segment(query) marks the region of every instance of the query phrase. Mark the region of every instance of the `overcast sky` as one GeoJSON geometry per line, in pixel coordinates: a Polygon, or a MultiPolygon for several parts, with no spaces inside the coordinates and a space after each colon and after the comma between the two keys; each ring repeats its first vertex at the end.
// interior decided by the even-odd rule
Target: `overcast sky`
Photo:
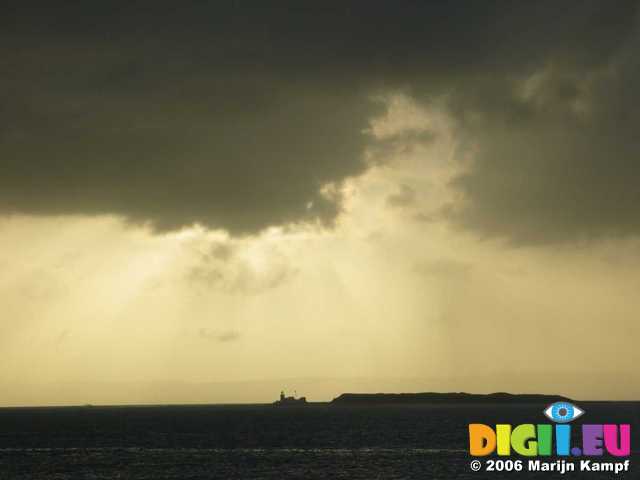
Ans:
{"type": "Polygon", "coordinates": [[[558,393],[581,399],[640,399],[638,313],[640,306],[640,133],[640,20],[637,1],[371,2],[48,2],[42,5],[8,2],[0,22],[0,405],[82,403],[271,401],[283,387],[322,401],[346,391],[496,391],[558,393]]]}

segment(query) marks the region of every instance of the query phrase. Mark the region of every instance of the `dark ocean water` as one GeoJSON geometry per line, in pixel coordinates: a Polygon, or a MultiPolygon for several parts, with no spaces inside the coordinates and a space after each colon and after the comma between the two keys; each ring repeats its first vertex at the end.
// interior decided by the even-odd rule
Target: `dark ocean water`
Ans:
{"type": "MultiPolygon", "coordinates": [[[[632,471],[620,474],[568,472],[564,474],[509,472],[471,472],[468,449],[468,423],[512,423],[549,423],[541,413],[545,405],[517,404],[509,405],[337,406],[319,404],[296,408],[278,408],[267,405],[235,406],[89,407],[0,409],[0,479],[74,480],[79,479],[124,479],[128,480],[195,479],[482,479],[502,478],[640,479],[639,403],[579,403],[588,412],[574,423],[632,423],[632,471]]],[[[603,456],[602,461],[614,460],[603,456]]]]}

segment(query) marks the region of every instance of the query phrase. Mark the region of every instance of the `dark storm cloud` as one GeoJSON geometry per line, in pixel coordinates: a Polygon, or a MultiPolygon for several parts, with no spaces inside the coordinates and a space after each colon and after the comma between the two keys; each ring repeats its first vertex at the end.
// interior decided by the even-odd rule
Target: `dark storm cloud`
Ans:
{"type": "Polygon", "coordinates": [[[466,120],[461,114],[459,135],[468,143],[463,149],[470,153],[475,162],[469,172],[456,178],[452,184],[466,196],[463,206],[454,206],[447,216],[458,224],[491,236],[502,236],[517,244],[533,244],[582,240],[640,233],[640,221],[636,208],[640,203],[640,145],[638,137],[640,95],[636,87],[640,82],[640,38],[636,34],[606,65],[588,70],[573,70],[561,65],[550,64],[517,85],[503,81],[502,106],[491,108],[474,99],[465,100],[465,112],[477,112],[477,119],[466,120]]]}
{"type": "MultiPolygon", "coordinates": [[[[161,230],[197,223],[247,234],[272,225],[312,219],[329,225],[340,209],[340,197],[321,194],[322,187],[362,173],[367,167],[362,158],[367,122],[379,109],[370,99],[371,94],[406,88],[422,99],[449,93],[457,115],[476,109],[486,116],[486,123],[474,128],[461,122],[461,134],[469,143],[486,142],[476,169],[458,181],[472,208],[458,211],[455,219],[470,227],[512,235],[526,228],[513,220],[532,212],[529,203],[539,201],[536,179],[523,183],[535,189],[518,193],[524,208],[517,210],[518,201],[503,212],[495,199],[509,194],[486,172],[501,171],[508,185],[519,162],[531,169],[536,160],[514,155],[520,136],[538,136],[547,127],[546,113],[515,102],[503,82],[556,62],[576,76],[603,68],[627,41],[634,24],[634,2],[316,2],[238,2],[64,2],[37,7],[7,6],[0,22],[0,126],[0,207],[4,213],[73,214],[119,213],[134,221],[148,221],[161,230]]],[[[611,182],[596,180],[620,165],[592,171],[587,183],[572,182],[579,202],[588,190],[604,197],[611,182]]],[[[618,107],[595,109],[599,124],[611,126],[628,109],[627,94],[636,95],[624,79],[618,79],[630,91],[619,93],[618,107]]],[[[595,153],[586,145],[571,151],[572,158],[580,158],[581,148],[609,165],[615,155],[607,155],[616,131],[595,129],[601,138],[595,153]]],[[[571,81],[552,91],[567,102],[581,92],[571,81]]],[[[545,205],[530,220],[548,229],[572,228],[544,218],[545,205]]],[[[630,125],[623,137],[627,143],[617,149],[628,157],[633,151],[630,125]]],[[[568,133],[570,142],[593,138],[593,132],[580,132],[576,127],[568,133]]],[[[615,187],[630,200],[635,200],[624,183],[615,187]]],[[[621,214],[606,221],[627,224],[628,217],[621,214]]],[[[551,112],[560,129],[564,129],[564,116],[551,112]]],[[[561,203],[566,185],[561,184],[555,194],[561,203]]],[[[601,228],[594,213],[589,222],[593,229],[601,228]]],[[[507,189],[518,190],[518,178],[507,189]]],[[[556,157],[571,147],[554,150],[556,157]]],[[[547,158],[543,164],[557,165],[547,158]]]]}

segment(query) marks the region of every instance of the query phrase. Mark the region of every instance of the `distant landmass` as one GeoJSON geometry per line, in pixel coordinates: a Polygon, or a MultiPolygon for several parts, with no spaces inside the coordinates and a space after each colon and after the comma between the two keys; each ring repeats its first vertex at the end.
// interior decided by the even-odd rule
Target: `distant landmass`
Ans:
{"type": "Polygon", "coordinates": [[[501,392],[488,394],[472,394],[460,392],[448,393],[440,393],[429,392],[425,393],[345,393],[333,399],[330,403],[337,405],[360,404],[405,404],[428,403],[509,403],[551,403],[559,401],[567,401],[571,399],[557,395],[529,394],[513,394],[501,392]]]}

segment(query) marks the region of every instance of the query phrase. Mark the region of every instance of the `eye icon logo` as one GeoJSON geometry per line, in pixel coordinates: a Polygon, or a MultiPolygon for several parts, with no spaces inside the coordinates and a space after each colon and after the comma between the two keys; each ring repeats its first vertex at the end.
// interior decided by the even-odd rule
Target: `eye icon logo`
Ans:
{"type": "Polygon", "coordinates": [[[574,405],[568,402],[555,402],[546,408],[543,413],[551,420],[557,423],[568,423],[583,415],[585,411],[574,405]]]}

